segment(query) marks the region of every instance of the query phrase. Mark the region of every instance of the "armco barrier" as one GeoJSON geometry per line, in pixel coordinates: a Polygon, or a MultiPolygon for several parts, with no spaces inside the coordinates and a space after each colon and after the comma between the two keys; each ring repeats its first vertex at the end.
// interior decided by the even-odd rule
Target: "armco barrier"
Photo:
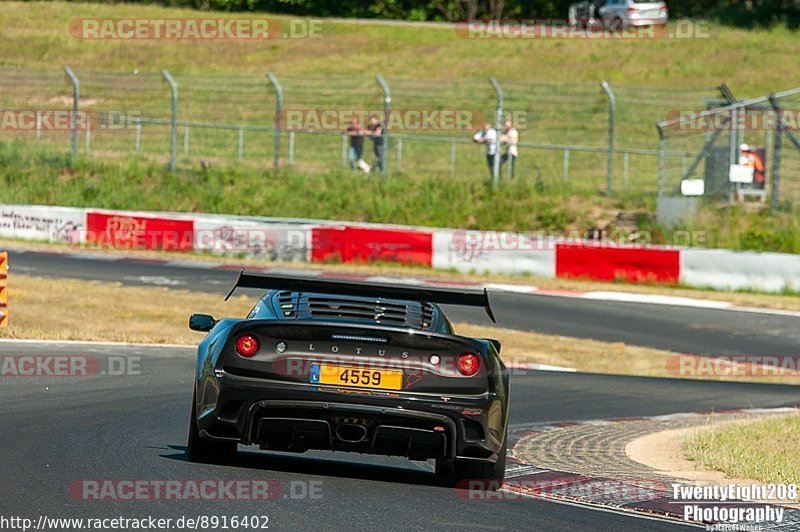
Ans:
{"type": "Polygon", "coordinates": [[[432,233],[424,231],[351,226],[322,226],[312,229],[313,247],[311,257],[314,262],[332,261],[351,262],[393,262],[432,267],[432,233]]]}
{"type": "Polygon", "coordinates": [[[648,281],[732,290],[748,289],[772,292],[800,289],[800,255],[677,248],[610,245],[592,242],[571,242],[521,233],[472,231],[293,219],[158,212],[120,211],[24,205],[0,205],[0,236],[43,241],[61,241],[74,244],[85,243],[137,249],[195,250],[235,256],[248,255],[269,260],[312,262],[336,261],[351,262],[394,262],[467,272],[537,275],[543,277],[573,277],[603,280],[648,281]]]}
{"type": "Polygon", "coordinates": [[[0,327],[7,327],[9,319],[8,300],[8,253],[5,251],[0,252],[0,327]]]}
{"type": "Polygon", "coordinates": [[[145,213],[132,213],[100,211],[87,211],[86,216],[86,222],[85,243],[110,247],[117,249],[136,249],[182,251],[192,251],[194,247],[194,221],[190,218],[167,217],[145,213]]]}
{"type": "Polygon", "coordinates": [[[680,252],[680,282],[688,286],[707,287],[725,290],[754,290],[767,292],[800,291],[800,255],[772,253],[740,252],[727,250],[685,249],[680,252]]]}
{"type": "Polygon", "coordinates": [[[513,275],[525,274],[546,277],[556,277],[556,263],[554,242],[550,238],[518,233],[453,230],[435,230],[433,236],[432,267],[436,269],[452,269],[463,272],[488,273],[499,273],[513,275]]]}
{"type": "Polygon", "coordinates": [[[678,283],[680,275],[680,250],[671,249],[613,246],[604,246],[598,243],[586,242],[588,243],[556,243],[556,277],[587,278],[601,280],[621,280],[631,282],[653,282],[678,283]]]}
{"type": "Polygon", "coordinates": [[[79,208],[56,207],[29,205],[0,205],[0,236],[6,237],[40,241],[79,243],[85,227],[87,209],[79,208]]]}
{"type": "Polygon", "coordinates": [[[194,250],[226,255],[233,254],[262,258],[273,261],[291,261],[307,262],[311,261],[312,237],[312,226],[308,225],[270,222],[222,217],[199,217],[194,220],[194,250]]]}

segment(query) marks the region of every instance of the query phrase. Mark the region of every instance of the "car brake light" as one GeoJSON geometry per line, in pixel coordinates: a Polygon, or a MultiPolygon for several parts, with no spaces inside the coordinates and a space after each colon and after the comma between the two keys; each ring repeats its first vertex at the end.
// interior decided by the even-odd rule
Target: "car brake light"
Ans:
{"type": "Polygon", "coordinates": [[[636,6],[631,6],[626,10],[630,13],[633,13],[638,11],[638,7],[636,6]]]}
{"type": "Polygon", "coordinates": [[[245,334],[246,335],[239,336],[236,342],[236,350],[238,354],[244,357],[251,357],[259,350],[259,342],[253,335],[245,334]]]}
{"type": "Polygon", "coordinates": [[[472,353],[464,353],[458,359],[458,369],[461,374],[467,376],[472,376],[476,374],[480,367],[480,358],[476,355],[472,353]]]}

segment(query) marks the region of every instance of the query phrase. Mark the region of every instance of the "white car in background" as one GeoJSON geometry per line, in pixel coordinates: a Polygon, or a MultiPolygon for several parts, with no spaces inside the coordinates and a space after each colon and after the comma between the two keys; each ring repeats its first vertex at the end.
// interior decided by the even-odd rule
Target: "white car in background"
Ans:
{"type": "Polygon", "coordinates": [[[666,24],[668,20],[668,9],[665,2],[648,0],[595,0],[573,3],[569,9],[569,24],[573,27],[589,28],[601,23],[604,28],[618,31],[630,27],[653,26],[666,24]]]}

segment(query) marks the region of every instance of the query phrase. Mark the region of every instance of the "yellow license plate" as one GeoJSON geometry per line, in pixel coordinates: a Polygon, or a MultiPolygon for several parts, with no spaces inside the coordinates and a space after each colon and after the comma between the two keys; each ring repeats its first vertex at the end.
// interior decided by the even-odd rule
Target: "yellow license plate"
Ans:
{"type": "Polygon", "coordinates": [[[403,379],[403,372],[398,370],[391,370],[320,364],[313,364],[310,370],[309,381],[314,384],[323,384],[356,387],[397,390],[402,389],[403,379]]]}

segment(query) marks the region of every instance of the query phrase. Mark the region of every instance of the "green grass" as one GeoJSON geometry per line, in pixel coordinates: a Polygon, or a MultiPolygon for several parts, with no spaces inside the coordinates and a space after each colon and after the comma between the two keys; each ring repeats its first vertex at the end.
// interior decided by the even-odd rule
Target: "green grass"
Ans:
{"type": "MultiPolygon", "coordinates": [[[[598,40],[515,39],[498,40],[464,39],[452,29],[331,22],[324,22],[321,39],[277,39],[259,43],[226,41],[183,42],[143,41],[98,41],[75,39],[69,34],[69,25],[75,18],[153,18],[202,16],[198,11],[137,4],[105,4],[46,2],[4,2],[0,20],[5,35],[0,44],[0,61],[5,65],[50,68],[64,64],[97,70],[157,72],[162,66],[180,72],[251,73],[262,74],[267,70],[288,75],[324,76],[345,74],[355,76],[380,72],[385,76],[442,80],[463,79],[484,80],[489,76],[518,81],[567,83],[609,81],[624,84],[695,88],[713,86],[724,80],[744,95],[765,94],[790,82],[796,50],[796,34],[784,29],[746,31],[711,25],[708,39],[598,40]]],[[[257,17],[264,14],[232,14],[208,13],[208,16],[257,17]]]]}
{"type": "MultiPolygon", "coordinates": [[[[479,40],[462,38],[451,28],[324,21],[321,39],[250,41],[102,41],[78,39],[69,33],[69,23],[79,18],[255,17],[264,15],[211,13],[144,5],[47,2],[5,2],[0,17],[0,106],[7,108],[68,108],[70,89],[61,65],[70,64],[81,79],[82,108],[94,111],[124,111],[157,118],[169,117],[169,92],[159,70],[167,67],[179,82],[179,119],[264,126],[272,123],[274,97],[263,74],[274,71],[283,84],[286,108],[339,109],[378,109],[382,98],[373,76],[380,72],[392,87],[393,109],[469,109],[491,116],[495,98],[487,79],[494,75],[504,87],[506,110],[520,113],[522,142],[606,145],[607,102],[597,83],[606,78],[617,90],[617,147],[656,148],[655,121],[676,109],[699,109],[723,80],[741,97],[761,95],[795,85],[796,34],[782,28],[749,31],[712,25],[708,39],[604,40],[479,40]]],[[[569,180],[563,181],[563,151],[523,149],[516,180],[490,190],[481,147],[457,143],[455,175],[450,176],[450,143],[404,139],[401,169],[395,142],[390,149],[390,180],[350,173],[341,169],[341,139],[336,135],[297,133],[294,163],[288,164],[289,140],[285,133],[281,139],[282,171],[277,179],[270,174],[274,138],[272,131],[244,132],[244,158],[238,162],[238,131],[191,128],[187,156],[183,156],[184,130],[178,131],[179,171],[174,177],[164,170],[170,148],[168,127],[144,125],[137,153],[134,128],[92,132],[88,151],[83,131],[79,139],[83,158],[71,169],[65,155],[70,142],[66,132],[44,132],[40,148],[31,149],[32,134],[0,133],[0,161],[4,183],[0,201],[126,208],[182,210],[357,220],[471,228],[562,231],[609,223],[620,210],[640,212],[640,228],[654,231],[654,242],[672,241],[672,234],[652,225],[658,159],[652,155],[630,156],[627,179],[623,179],[623,155],[615,157],[614,195],[605,198],[605,153],[570,152],[569,180]],[[201,170],[201,159],[211,166],[201,170]]],[[[800,160],[789,146],[782,174],[787,208],[776,217],[766,217],[737,208],[716,210],[710,204],[692,229],[706,231],[706,246],[798,252],[800,220],[790,206],[800,200],[800,160]]],[[[469,140],[470,131],[444,131],[429,134],[469,140]]],[[[667,163],[668,181],[682,163],[674,158],[667,163]]]]}
{"type": "Polygon", "coordinates": [[[81,159],[73,169],[67,169],[68,158],[62,154],[31,149],[24,143],[0,144],[0,201],[8,203],[33,203],[78,206],[90,205],[107,208],[191,211],[289,217],[300,217],[398,223],[447,227],[529,229],[542,227],[562,231],[573,225],[584,227],[592,221],[567,207],[568,196],[556,190],[542,195],[533,183],[519,180],[493,190],[485,181],[442,180],[434,176],[407,176],[385,180],[378,177],[345,171],[332,171],[316,174],[286,171],[276,178],[269,172],[240,166],[178,172],[175,176],[163,171],[163,165],[143,160],[131,159],[113,162],[81,159]]]}
{"type": "Polygon", "coordinates": [[[650,214],[654,207],[649,197],[625,194],[609,197],[554,185],[540,186],[529,180],[506,181],[494,190],[485,179],[444,179],[432,174],[403,174],[388,179],[340,170],[313,173],[286,169],[276,178],[270,170],[240,165],[182,169],[172,176],[161,163],[141,158],[106,160],[80,158],[72,168],[64,152],[33,148],[25,142],[0,143],[0,202],[92,206],[103,208],[181,211],[327,219],[475,229],[496,229],[520,231],[544,231],[576,237],[604,216],[607,223],[613,221],[612,213],[620,210],[638,212],[639,230],[648,231],[650,242],[800,253],[800,223],[795,212],[782,212],[773,217],[761,212],[746,212],[743,208],[707,209],[699,225],[668,231],[656,227],[650,214]],[[685,240],[688,233],[698,234],[692,241],[685,240]]]}
{"type": "Polygon", "coordinates": [[[757,421],[732,424],[706,430],[690,435],[684,442],[684,448],[687,458],[696,461],[704,468],[723,472],[731,477],[757,480],[766,483],[782,483],[800,485],[800,439],[796,438],[800,430],[800,415],[794,415],[757,421]]]}

